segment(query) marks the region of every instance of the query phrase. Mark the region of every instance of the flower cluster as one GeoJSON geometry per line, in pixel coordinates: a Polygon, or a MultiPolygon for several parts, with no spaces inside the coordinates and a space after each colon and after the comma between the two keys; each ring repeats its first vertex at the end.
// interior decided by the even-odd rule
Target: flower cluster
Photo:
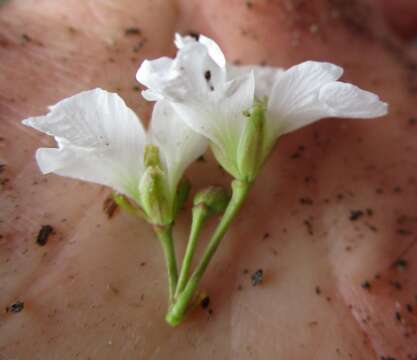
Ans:
{"type": "Polygon", "coordinates": [[[145,99],[155,102],[149,128],[146,132],[139,119],[117,94],[98,89],[82,92],[63,100],[51,107],[47,115],[23,120],[24,124],[54,137],[59,148],[39,148],[35,155],[42,173],[53,173],[109,186],[122,195],[117,202],[128,209],[133,202],[135,211],[153,225],[164,249],[170,283],[171,307],[167,316],[168,322],[175,326],[181,321],[190,301],[195,294],[202,275],[272,148],[280,136],[326,117],[373,118],[387,114],[387,104],[379,100],[378,96],[348,83],[338,81],[344,70],[332,63],[308,61],[287,69],[256,66],[234,66],[227,62],[219,46],[212,40],[204,36],[197,38],[187,36],[183,37],[177,34],[175,40],[178,50],[175,58],[164,57],[143,62],[137,73],[137,80],[148,88],[141,93],[145,99]],[[189,165],[206,151],[208,144],[219,164],[234,178],[231,197],[222,189],[211,187],[197,194],[194,201],[193,224],[180,276],[178,281],[175,253],[170,230],[180,206],[184,202],[188,191],[187,183],[182,181],[184,172],[189,165]],[[192,275],[188,275],[192,257],[202,224],[208,215],[224,213],[203,255],[202,259],[192,275]]]}
{"type": "Polygon", "coordinates": [[[141,94],[149,101],[158,101],[162,99],[170,102],[183,121],[194,130],[209,139],[212,151],[221,165],[235,178],[250,181],[255,177],[261,165],[279,136],[326,117],[371,118],[386,115],[388,105],[380,101],[378,97],[351,84],[337,81],[343,75],[343,69],[331,63],[308,61],[292,67],[286,71],[272,67],[248,66],[241,67],[228,64],[218,45],[212,40],[201,35],[198,41],[189,36],[185,37],[177,35],[175,42],[179,52],[174,60],[165,57],[149,61],[144,61],[137,73],[137,80],[149,88],[141,94]]]}
{"type": "Polygon", "coordinates": [[[168,102],[160,101],[154,107],[149,129],[146,133],[141,122],[133,111],[127,107],[123,100],[116,94],[99,89],[94,89],[77,94],[61,101],[50,108],[50,112],[45,116],[25,119],[22,123],[54,137],[59,148],[39,148],[36,153],[37,163],[44,174],[51,173],[97,183],[108,186],[131,199],[144,211],[144,215],[153,223],[163,225],[173,222],[177,197],[177,186],[185,170],[192,162],[206,151],[207,143],[203,137],[192,130],[181,120],[168,102]]]}

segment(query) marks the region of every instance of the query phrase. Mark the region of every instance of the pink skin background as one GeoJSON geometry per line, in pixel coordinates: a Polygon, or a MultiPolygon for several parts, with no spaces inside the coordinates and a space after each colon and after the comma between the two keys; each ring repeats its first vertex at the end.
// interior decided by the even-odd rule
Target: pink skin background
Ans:
{"type": "MultiPolygon", "coordinates": [[[[417,359],[417,119],[417,58],[415,48],[403,39],[414,39],[417,10],[414,1],[281,0],[223,1],[110,0],[94,1],[11,0],[0,6],[0,164],[4,164],[0,176],[0,303],[2,310],[19,299],[26,307],[19,313],[0,312],[0,360],[62,359],[321,359],[417,359]],[[264,64],[287,67],[305,60],[331,61],[346,68],[343,79],[377,93],[391,105],[388,117],[364,121],[327,119],[283,137],[270,156],[247,201],[212,262],[200,289],[210,294],[210,312],[197,307],[185,323],[174,330],[164,323],[167,289],[161,249],[147,224],[117,210],[110,219],[102,209],[110,189],[53,175],[41,176],[33,157],[39,146],[54,146],[53,140],[19,124],[24,117],[45,113],[47,105],[85,89],[99,87],[119,93],[146,123],[152,106],[140,98],[134,75],[143,59],[174,54],[173,33],[201,32],[217,40],[231,63],[264,64]],[[43,248],[34,243],[41,225],[51,224],[56,231],[43,248]],[[261,286],[251,287],[250,274],[261,268],[265,277],[261,286]],[[140,34],[125,34],[126,28],[139,27],[140,34]],[[352,210],[363,214],[356,220],[351,219],[352,210]],[[400,258],[405,266],[392,265],[400,258]]],[[[197,189],[210,184],[228,184],[230,179],[207,154],[205,161],[195,163],[187,173],[197,189]]],[[[189,225],[189,204],[178,219],[175,230],[177,252],[182,254],[189,225]]]]}

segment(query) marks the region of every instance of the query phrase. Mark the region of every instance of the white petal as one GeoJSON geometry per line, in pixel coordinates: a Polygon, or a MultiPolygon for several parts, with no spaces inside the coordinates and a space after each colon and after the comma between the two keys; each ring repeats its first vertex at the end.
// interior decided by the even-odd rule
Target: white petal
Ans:
{"type": "Polygon", "coordinates": [[[271,141],[280,134],[286,133],[307,125],[322,118],[332,116],[361,117],[373,117],[382,115],[386,109],[385,105],[379,101],[378,97],[349,84],[344,84],[336,81],[343,74],[343,69],[333,64],[309,61],[293,67],[281,74],[275,84],[268,102],[267,127],[271,141]],[[337,100],[338,96],[341,101],[337,100]]]}
{"type": "Polygon", "coordinates": [[[42,172],[47,173],[52,172],[56,174],[93,182],[109,186],[131,197],[136,196],[140,176],[143,172],[143,151],[145,140],[145,134],[141,123],[133,111],[129,109],[121,98],[116,94],[110,93],[100,89],[86,91],[65,99],[50,107],[50,111],[47,115],[24,120],[23,123],[47,134],[55,137],[59,148],[45,149],[38,149],[36,157],[42,172]]]}
{"type": "Polygon", "coordinates": [[[166,99],[172,101],[181,101],[191,96],[203,98],[211,95],[212,92],[224,83],[225,79],[225,69],[219,66],[209,54],[209,50],[206,46],[190,37],[183,38],[179,37],[180,48],[175,59],[163,58],[143,62],[137,73],[137,80],[149,88],[143,94],[146,99],[155,100],[166,99]]]}
{"type": "Polygon", "coordinates": [[[173,60],[167,57],[162,57],[155,60],[150,61],[146,59],[141,65],[137,72],[136,77],[138,81],[148,87],[149,89],[142,92],[142,94],[146,100],[151,101],[156,101],[161,99],[163,97],[159,94],[163,91],[165,85],[170,79],[174,78],[178,74],[172,74],[171,71],[173,60]]]}
{"type": "Polygon", "coordinates": [[[155,105],[153,110],[149,133],[150,141],[159,147],[161,158],[167,170],[171,193],[175,193],[177,185],[187,167],[206,151],[208,144],[206,139],[202,136],[194,131],[181,120],[176,112],[168,102],[164,101],[158,101],[155,105]]]}
{"type": "Polygon", "coordinates": [[[237,77],[248,73],[252,70],[254,72],[255,82],[255,96],[259,98],[268,97],[270,96],[273,87],[279,76],[285,71],[282,69],[269,66],[249,65],[235,65],[227,64],[227,79],[233,79],[237,77]]]}
{"type": "Polygon", "coordinates": [[[212,59],[212,60],[216,62],[219,67],[224,68],[226,65],[226,61],[225,57],[218,44],[213,40],[203,35],[198,35],[198,40],[191,36],[186,36],[184,37],[177,33],[175,35],[175,43],[178,49],[180,49],[194,42],[198,42],[204,45],[208,49],[208,53],[212,59]]]}
{"type": "Polygon", "coordinates": [[[226,65],[226,60],[224,55],[221,49],[217,43],[213,40],[203,35],[200,35],[198,41],[206,46],[208,49],[209,54],[214,61],[219,65],[217,66],[224,68],[226,65]]]}
{"type": "Polygon", "coordinates": [[[327,116],[357,118],[373,118],[385,115],[387,114],[388,105],[380,100],[376,94],[363,90],[358,87],[348,83],[338,82],[334,82],[324,85],[320,90],[318,99],[320,103],[327,107],[327,116]]]}

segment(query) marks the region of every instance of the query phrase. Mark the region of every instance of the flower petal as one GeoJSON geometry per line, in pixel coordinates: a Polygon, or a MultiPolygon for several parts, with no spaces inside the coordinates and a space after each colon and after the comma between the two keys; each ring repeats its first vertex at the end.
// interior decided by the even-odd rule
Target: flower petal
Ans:
{"type": "Polygon", "coordinates": [[[145,99],[149,101],[156,101],[162,98],[161,94],[163,90],[163,86],[167,83],[168,80],[174,78],[177,74],[172,74],[171,71],[173,59],[166,57],[162,57],[151,61],[146,60],[142,63],[136,75],[137,80],[146,86],[148,90],[143,91],[142,94],[145,99]]]}
{"type": "Polygon", "coordinates": [[[82,92],[59,102],[50,108],[48,115],[25,119],[22,123],[54,137],[58,144],[58,148],[47,149],[43,148],[38,150],[36,156],[40,168],[43,173],[48,173],[52,172],[57,174],[110,186],[118,191],[135,198],[138,192],[137,188],[140,176],[143,172],[143,152],[145,140],[145,134],[142,125],[133,111],[129,109],[121,98],[116,94],[110,93],[100,89],[96,89],[82,92]]]}
{"type": "Polygon", "coordinates": [[[279,76],[285,71],[282,69],[269,66],[249,65],[240,65],[238,66],[230,64],[227,64],[227,79],[233,79],[237,77],[248,73],[252,70],[254,72],[255,82],[255,96],[259,98],[268,97],[270,96],[273,87],[279,76]]]}
{"type": "Polygon", "coordinates": [[[206,139],[202,136],[194,131],[181,120],[176,112],[170,104],[166,101],[157,101],[153,110],[149,133],[150,141],[159,147],[162,162],[167,171],[171,194],[175,194],[177,185],[187,167],[206,151],[208,144],[206,139]]]}
{"type": "Polygon", "coordinates": [[[386,104],[382,103],[376,95],[364,91],[350,84],[335,81],[343,74],[343,69],[335,65],[327,63],[309,61],[293,67],[281,74],[275,84],[268,102],[267,127],[269,134],[269,142],[273,140],[279,135],[298,129],[322,118],[331,116],[350,117],[374,117],[384,115],[386,111],[386,104]]]}
{"type": "Polygon", "coordinates": [[[334,82],[327,84],[320,89],[319,98],[320,103],[327,107],[327,116],[357,118],[373,118],[385,115],[387,114],[388,105],[380,100],[376,94],[363,90],[358,87],[348,83],[338,82],[334,82]]]}
{"type": "Polygon", "coordinates": [[[224,68],[226,65],[226,60],[224,55],[219,46],[216,42],[209,38],[203,35],[198,35],[198,40],[191,36],[186,36],[184,37],[177,33],[175,35],[175,43],[178,49],[180,49],[194,42],[198,42],[207,47],[208,53],[212,59],[212,60],[216,62],[219,67],[224,68]]]}
{"type": "Polygon", "coordinates": [[[225,69],[219,66],[209,54],[209,49],[203,44],[190,37],[186,37],[185,40],[181,38],[181,46],[175,59],[163,58],[149,61],[147,60],[142,63],[136,75],[138,81],[149,88],[141,94],[148,100],[159,100],[163,98],[173,101],[181,101],[190,96],[206,97],[219,86],[224,83],[225,77],[225,69]]]}

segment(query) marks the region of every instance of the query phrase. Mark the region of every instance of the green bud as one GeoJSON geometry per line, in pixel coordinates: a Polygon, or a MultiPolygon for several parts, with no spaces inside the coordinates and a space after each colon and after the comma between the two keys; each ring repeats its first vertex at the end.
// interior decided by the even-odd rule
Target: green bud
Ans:
{"type": "Polygon", "coordinates": [[[142,206],[150,222],[157,225],[166,225],[172,222],[173,218],[172,209],[166,177],[163,171],[158,166],[148,166],[140,182],[139,187],[140,198],[142,206]]]}
{"type": "Polygon", "coordinates": [[[259,100],[255,100],[255,103],[248,113],[244,114],[248,117],[237,149],[237,164],[240,176],[240,180],[251,181],[256,177],[263,160],[262,156],[263,150],[265,119],[265,110],[266,106],[264,101],[259,100]]]}
{"type": "Polygon", "coordinates": [[[147,145],[145,146],[144,157],[144,161],[145,167],[153,166],[158,167],[160,168],[161,166],[159,153],[159,149],[157,146],[150,144],[152,145],[147,145]]]}
{"type": "Polygon", "coordinates": [[[230,195],[224,188],[217,186],[211,186],[197,193],[194,198],[194,206],[199,206],[203,205],[207,207],[208,211],[212,214],[220,213],[224,212],[228,204],[230,199],[230,195]]]}
{"type": "Polygon", "coordinates": [[[185,178],[183,178],[178,185],[175,199],[174,204],[174,208],[173,212],[174,216],[175,217],[177,213],[178,213],[185,203],[187,199],[191,189],[191,184],[189,180],[185,178]]]}

